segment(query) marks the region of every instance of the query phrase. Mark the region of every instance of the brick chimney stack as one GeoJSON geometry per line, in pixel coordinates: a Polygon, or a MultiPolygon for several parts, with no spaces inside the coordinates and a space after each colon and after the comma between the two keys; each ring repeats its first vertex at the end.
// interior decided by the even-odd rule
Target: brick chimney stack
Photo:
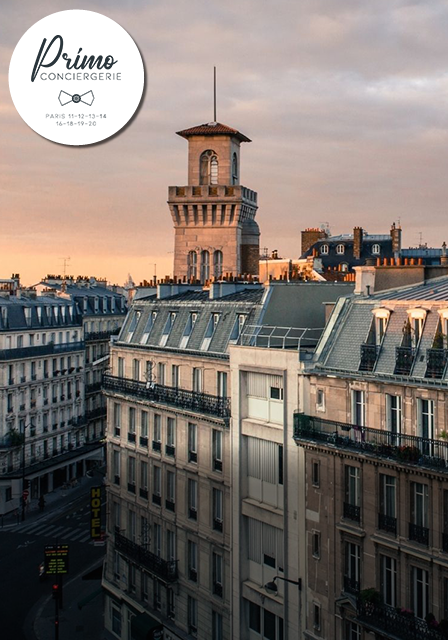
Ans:
{"type": "Polygon", "coordinates": [[[447,246],[445,240],[442,245],[441,261],[441,265],[445,266],[448,265],[447,246]]]}
{"type": "Polygon", "coordinates": [[[360,259],[361,255],[363,238],[363,231],[362,227],[355,227],[353,231],[353,254],[355,259],[360,259]]]}
{"type": "Polygon", "coordinates": [[[308,228],[301,232],[301,256],[305,253],[319,240],[327,237],[327,233],[324,229],[316,228],[308,228]]]}
{"type": "Polygon", "coordinates": [[[399,258],[401,251],[401,232],[402,234],[401,226],[396,226],[394,221],[393,223],[390,232],[391,237],[392,241],[392,250],[395,258],[399,258]]]}

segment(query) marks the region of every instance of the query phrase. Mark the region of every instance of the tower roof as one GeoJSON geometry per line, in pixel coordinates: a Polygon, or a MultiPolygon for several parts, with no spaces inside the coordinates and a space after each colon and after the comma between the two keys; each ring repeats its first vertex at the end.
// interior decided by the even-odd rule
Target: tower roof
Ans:
{"type": "Polygon", "coordinates": [[[199,136],[209,135],[210,136],[222,135],[235,137],[242,142],[251,142],[251,140],[239,131],[224,124],[216,122],[211,122],[199,125],[175,133],[187,139],[190,137],[198,135],[199,136]]]}

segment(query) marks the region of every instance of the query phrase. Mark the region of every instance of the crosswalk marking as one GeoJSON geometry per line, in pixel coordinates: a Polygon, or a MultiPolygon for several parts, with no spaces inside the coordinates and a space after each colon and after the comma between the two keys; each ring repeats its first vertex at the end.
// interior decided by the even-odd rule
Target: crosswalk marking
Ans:
{"type": "Polygon", "coordinates": [[[83,530],[75,530],[75,532],[73,534],[66,536],[69,540],[73,541],[77,540],[77,539],[85,536],[85,531],[83,530]]]}
{"type": "Polygon", "coordinates": [[[81,528],[76,526],[58,525],[54,525],[34,523],[23,527],[16,527],[12,530],[13,532],[26,534],[30,536],[44,537],[53,539],[66,540],[83,543],[88,541],[90,538],[90,532],[86,531],[86,527],[81,528]]]}

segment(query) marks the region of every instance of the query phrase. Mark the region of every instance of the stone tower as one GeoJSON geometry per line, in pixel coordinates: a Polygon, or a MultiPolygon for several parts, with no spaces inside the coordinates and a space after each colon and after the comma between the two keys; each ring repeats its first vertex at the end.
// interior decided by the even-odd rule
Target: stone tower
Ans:
{"type": "Polygon", "coordinates": [[[250,274],[258,277],[259,247],[259,229],[255,219],[257,207],[257,194],[240,184],[240,142],[251,142],[248,138],[237,130],[216,122],[211,121],[176,133],[189,141],[188,162],[188,186],[169,186],[169,205],[175,229],[174,276],[188,281],[199,280],[203,283],[214,277],[219,278],[226,274],[250,274]]]}

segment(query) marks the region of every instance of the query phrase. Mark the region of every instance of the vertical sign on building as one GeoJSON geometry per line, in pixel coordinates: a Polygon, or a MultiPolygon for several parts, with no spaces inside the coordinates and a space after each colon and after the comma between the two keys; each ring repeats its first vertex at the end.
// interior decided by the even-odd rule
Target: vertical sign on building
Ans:
{"type": "Polygon", "coordinates": [[[101,485],[96,487],[92,487],[90,491],[90,503],[91,511],[90,530],[92,539],[100,539],[102,535],[101,518],[101,485]]]}

